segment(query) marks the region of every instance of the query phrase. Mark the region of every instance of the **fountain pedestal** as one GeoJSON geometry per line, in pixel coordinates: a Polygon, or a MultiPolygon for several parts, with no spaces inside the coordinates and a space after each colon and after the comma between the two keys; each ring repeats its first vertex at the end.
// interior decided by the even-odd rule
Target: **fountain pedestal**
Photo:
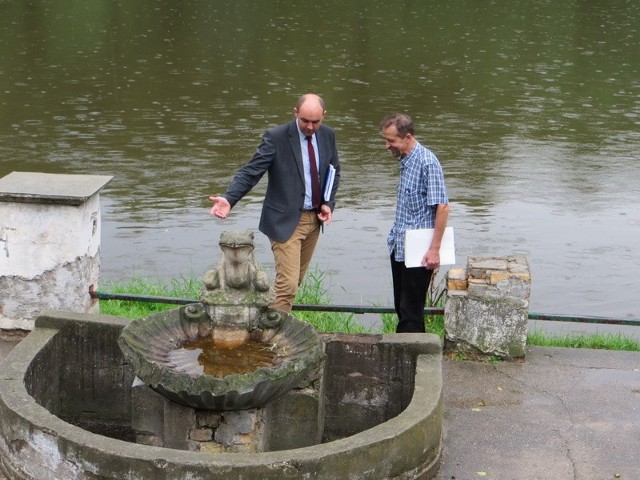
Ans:
{"type": "Polygon", "coordinates": [[[137,380],[132,389],[132,427],[136,435],[136,443],[184,450],[217,453],[248,453],[267,452],[299,448],[319,444],[322,440],[324,429],[324,397],[321,387],[296,388],[263,407],[237,411],[220,412],[196,409],[178,404],[157,393],[137,380]]]}

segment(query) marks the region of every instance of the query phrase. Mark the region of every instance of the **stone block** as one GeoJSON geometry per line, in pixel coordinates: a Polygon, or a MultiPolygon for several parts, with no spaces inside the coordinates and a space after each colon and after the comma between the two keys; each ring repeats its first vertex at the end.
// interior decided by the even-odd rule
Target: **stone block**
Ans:
{"type": "Polygon", "coordinates": [[[207,443],[201,443],[199,446],[199,450],[200,452],[209,453],[215,454],[226,453],[225,447],[222,445],[217,443],[209,442],[207,443]]]}
{"type": "Polygon", "coordinates": [[[447,314],[445,318],[445,326],[447,341],[469,346],[486,355],[496,355],[506,358],[515,358],[524,357],[525,353],[527,326],[527,310],[518,310],[499,302],[486,302],[469,299],[462,300],[450,297],[447,301],[447,314]]]}
{"type": "Polygon", "coordinates": [[[499,257],[468,257],[468,268],[471,270],[508,270],[508,259],[499,257]]]}
{"type": "Polygon", "coordinates": [[[195,411],[193,408],[181,405],[171,401],[166,398],[163,405],[164,427],[164,447],[188,450],[192,449],[189,437],[189,432],[195,425],[195,411]]]}
{"type": "MultiPolygon", "coordinates": [[[[468,297],[468,291],[466,290],[448,290],[447,295],[449,297],[468,297]]],[[[445,305],[445,316],[446,314],[446,303],[445,305]]]]}
{"type": "Polygon", "coordinates": [[[222,415],[222,423],[215,432],[213,437],[216,442],[224,446],[226,452],[248,453],[264,452],[264,409],[259,409],[252,409],[234,412],[224,412],[222,415]]]}
{"type": "Polygon", "coordinates": [[[449,291],[458,290],[466,290],[468,286],[467,273],[465,269],[459,268],[451,268],[447,273],[447,288],[449,291]]]}
{"type": "Polygon", "coordinates": [[[210,428],[195,428],[190,430],[189,435],[189,439],[200,442],[210,442],[213,438],[213,430],[210,428]]]}
{"type": "Polygon", "coordinates": [[[150,435],[156,437],[152,444],[174,449],[193,450],[194,445],[191,438],[191,431],[195,426],[195,409],[173,402],[137,380],[131,390],[132,414],[132,428],[140,438],[150,435]]]}
{"type": "Polygon", "coordinates": [[[445,332],[447,343],[456,345],[463,348],[471,348],[484,354],[512,358],[524,357],[525,351],[531,278],[526,258],[522,256],[503,257],[470,257],[467,266],[469,276],[466,296],[455,294],[455,291],[449,290],[445,306],[445,332]]]}
{"type": "Polygon", "coordinates": [[[512,279],[516,279],[520,280],[524,282],[531,282],[531,277],[529,272],[523,272],[501,271],[493,271],[489,273],[489,284],[495,285],[499,282],[506,280],[512,279]]]}
{"type": "Polygon", "coordinates": [[[321,443],[324,431],[324,397],[318,390],[310,388],[294,390],[266,405],[265,442],[266,451],[274,451],[298,448],[315,445],[321,443]]]}
{"type": "Polygon", "coordinates": [[[137,379],[131,390],[132,414],[132,429],[141,435],[152,434],[162,439],[164,435],[164,397],[151,389],[137,379]]]}
{"type": "Polygon", "coordinates": [[[213,411],[205,410],[197,410],[196,413],[196,425],[199,427],[210,427],[214,429],[219,427],[222,421],[222,417],[221,413],[213,411]]]}
{"type": "Polygon", "coordinates": [[[467,278],[467,273],[465,269],[455,267],[448,270],[447,273],[448,278],[458,280],[466,280],[467,278]]]}

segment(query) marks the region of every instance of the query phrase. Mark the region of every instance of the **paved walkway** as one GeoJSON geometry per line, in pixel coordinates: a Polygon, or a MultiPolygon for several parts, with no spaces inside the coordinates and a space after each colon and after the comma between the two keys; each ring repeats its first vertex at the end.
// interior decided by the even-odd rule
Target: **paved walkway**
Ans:
{"type": "MultiPolygon", "coordinates": [[[[606,480],[611,479],[640,480],[640,352],[620,352],[556,348],[528,347],[525,362],[500,362],[496,364],[448,359],[443,362],[445,412],[442,464],[437,479],[442,480],[606,480]]],[[[0,360],[20,339],[0,336],[0,360]]]]}
{"type": "Polygon", "coordinates": [[[438,480],[606,480],[611,479],[640,480],[640,352],[624,352],[559,348],[528,347],[524,363],[502,362],[494,365],[486,363],[448,360],[444,362],[445,431],[442,462],[438,480]]]}

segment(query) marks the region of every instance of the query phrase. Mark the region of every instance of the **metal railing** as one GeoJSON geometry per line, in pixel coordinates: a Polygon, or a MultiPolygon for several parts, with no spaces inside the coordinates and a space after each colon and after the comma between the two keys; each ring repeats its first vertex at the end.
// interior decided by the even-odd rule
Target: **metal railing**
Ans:
{"type": "MultiPolygon", "coordinates": [[[[630,320],[593,316],[554,315],[529,312],[528,318],[532,320],[586,323],[631,326],[640,326],[640,320],[630,320]]],[[[173,304],[182,305],[199,302],[199,300],[185,298],[119,293],[113,293],[90,290],[91,297],[100,300],[115,300],[173,304]]],[[[395,309],[391,307],[352,305],[327,305],[295,304],[291,307],[295,311],[317,311],[362,314],[372,313],[377,314],[395,313],[395,309]]],[[[444,308],[427,307],[424,314],[439,315],[444,315],[444,308]]]]}

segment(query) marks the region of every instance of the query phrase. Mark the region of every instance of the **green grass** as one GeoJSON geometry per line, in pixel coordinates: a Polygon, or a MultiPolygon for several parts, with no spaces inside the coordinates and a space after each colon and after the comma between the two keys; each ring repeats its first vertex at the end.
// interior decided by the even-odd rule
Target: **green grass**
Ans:
{"type": "MultiPolygon", "coordinates": [[[[313,325],[318,331],[323,332],[362,333],[368,332],[363,326],[354,320],[354,314],[350,313],[332,312],[300,311],[293,311],[296,317],[313,325]]],[[[327,295],[327,291],[324,286],[327,281],[324,273],[317,270],[313,270],[308,272],[302,284],[298,290],[294,303],[298,304],[321,305],[329,305],[331,302],[327,295]]]]}
{"type": "MultiPolygon", "coordinates": [[[[172,279],[169,286],[159,279],[137,277],[125,282],[106,282],[101,286],[102,290],[111,293],[123,293],[139,295],[156,296],[195,299],[199,299],[202,282],[191,278],[184,278],[172,279]]],[[[109,315],[120,316],[128,318],[140,318],[161,311],[178,307],[177,304],[158,303],[135,301],[111,300],[100,300],[100,313],[109,315]]]]}
{"type": "Polygon", "coordinates": [[[629,351],[640,351],[640,343],[631,338],[622,335],[604,334],[598,334],[586,336],[580,335],[549,336],[538,330],[528,334],[527,341],[527,345],[553,347],[578,348],[629,351]]]}
{"type": "MultiPolygon", "coordinates": [[[[105,282],[102,289],[106,292],[193,299],[199,300],[202,281],[191,278],[172,278],[169,285],[159,279],[145,278],[134,278],[125,282],[105,282]]],[[[527,345],[538,346],[598,349],[628,351],[640,351],[640,343],[631,338],[621,335],[606,334],[585,336],[549,336],[538,330],[528,334],[527,345]]],[[[354,314],[337,312],[293,311],[296,317],[311,324],[320,332],[363,333],[373,333],[354,320],[354,314]]],[[[141,318],[153,313],[178,307],[177,304],[114,300],[100,300],[100,312],[104,314],[133,318],[141,318]]],[[[295,304],[330,305],[331,301],[324,286],[330,282],[323,271],[313,270],[308,273],[296,296],[295,304]]],[[[445,332],[443,315],[425,315],[425,328],[427,332],[435,334],[444,340],[445,332]]],[[[430,286],[430,291],[427,297],[427,305],[442,308],[445,301],[445,292],[441,284],[436,287],[430,286]]],[[[394,333],[397,323],[397,316],[393,314],[381,314],[382,333],[394,333]]]]}

